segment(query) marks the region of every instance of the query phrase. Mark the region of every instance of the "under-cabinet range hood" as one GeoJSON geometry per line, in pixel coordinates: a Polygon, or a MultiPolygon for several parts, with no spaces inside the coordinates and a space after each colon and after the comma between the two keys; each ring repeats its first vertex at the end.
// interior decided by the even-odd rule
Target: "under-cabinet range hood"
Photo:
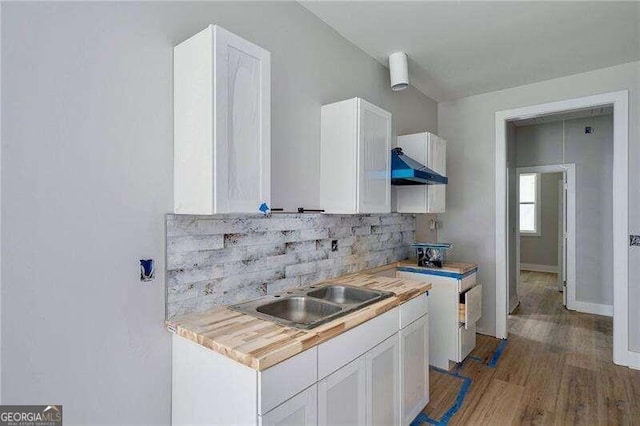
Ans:
{"type": "Polygon", "coordinates": [[[449,179],[432,170],[415,160],[406,155],[402,152],[402,148],[392,148],[391,169],[391,185],[424,185],[447,184],[449,179]]]}

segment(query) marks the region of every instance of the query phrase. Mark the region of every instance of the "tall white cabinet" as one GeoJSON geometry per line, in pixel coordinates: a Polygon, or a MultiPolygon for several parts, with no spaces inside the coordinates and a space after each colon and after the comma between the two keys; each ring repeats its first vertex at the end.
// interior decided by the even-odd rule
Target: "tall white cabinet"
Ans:
{"type": "Polygon", "coordinates": [[[189,214],[205,214],[257,212],[261,202],[270,203],[270,52],[216,25],[211,25],[174,48],[174,213],[189,214]]]}
{"type": "Polygon", "coordinates": [[[354,98],[321,107],[321,207],[328,213],[354,214],[359,213],[387,213],[391,212],[390,197],[390,160],[392,117],[390,113],[360,98],[354,98]]]}
{"type": "MultiPolygon", "coordinates": [[[[438,136],[428,132],[397,136],[397,146],[402,148],[403,153],[423,164],[441,175],[446,176],[446,141],[438,136]]],[[[434,185],[396,186],[397,211],[401,213],[445,213],[446,185],[438,184],[434,185]]]]}

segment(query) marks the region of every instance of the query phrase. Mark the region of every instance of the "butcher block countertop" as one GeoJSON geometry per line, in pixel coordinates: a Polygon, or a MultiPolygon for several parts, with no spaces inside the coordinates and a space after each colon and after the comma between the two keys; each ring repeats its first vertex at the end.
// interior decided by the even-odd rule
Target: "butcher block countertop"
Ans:
{"type": "Polygon", "coordinates": [[[166,324],[169,329],[179,335],[256,370],[264,370],[357,326],[405,302],[430,290],[432,284],[405,279],[371,275],[378,271],[395,268],[397,263],[385,267],[332,279],[327,282],[344,284],[394,292],[396,296],[388,298],[310,330],[302,330],[288,327],[230,310],[224,307],[205,312],[190,314],[167,321],[166,324]]]}

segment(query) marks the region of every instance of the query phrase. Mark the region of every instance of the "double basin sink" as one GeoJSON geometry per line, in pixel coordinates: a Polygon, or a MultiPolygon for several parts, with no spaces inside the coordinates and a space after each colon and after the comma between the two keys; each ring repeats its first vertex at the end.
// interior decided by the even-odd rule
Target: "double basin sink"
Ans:
{"type": "Polygon", "coordinates": [[[366,306],[395,295],[391,292],[368,289],[348,285],[336,284],[319,284],[305,288],[265,297],[230,306],[229,309],[287,326],[302,329],[311,329],[340,317],[356,311],[366,306]]]}

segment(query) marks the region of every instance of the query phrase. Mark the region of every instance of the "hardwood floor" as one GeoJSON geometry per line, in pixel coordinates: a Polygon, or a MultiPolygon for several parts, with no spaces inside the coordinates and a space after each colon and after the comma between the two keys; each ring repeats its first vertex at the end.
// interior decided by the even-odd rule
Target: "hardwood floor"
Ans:
{"type": "MultiPolygon", "coordinates": [[[[509,340],[495,368],[489,367],[488,361],[498,346],[500,340],[478,334],[478,346],[457,371],[460,376],[472,378],[471,385],[459,410],[450,418],[449,425],[499,425],[514,424],[561,425],[640,425],[640,372],[612,364],[612,318],[568,311],[562,305],[562,293],[557,291],[555,274],[523,272],[521,276],[521,303],[509,320],[509,340]]],[[[462,380],[450,375],[431,371],[431,401],[424,411],[431,419],[439,420],[455,402],[462,380]]]]}

